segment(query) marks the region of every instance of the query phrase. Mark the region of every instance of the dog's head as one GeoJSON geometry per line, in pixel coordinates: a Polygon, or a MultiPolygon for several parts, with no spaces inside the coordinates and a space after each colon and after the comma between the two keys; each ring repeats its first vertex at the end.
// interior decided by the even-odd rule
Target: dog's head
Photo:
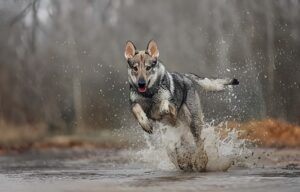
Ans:
{"type": "Polygon", "coordinates": [[[129,80],[132,85],[136,87],[139,92],[143,93],[147,91],[147,89],[151,88],[158,78],[158,77],[161,72],[160,70],[159,72],[159,65],[158,61],[159,51],[157,45],[155,41],[151,40],[148,44],[146,50],[140,51],[137,50],[135,46],[131,41],[127,41],[125,48],[125,57],[128,63],[128,70],[129,80]]]}

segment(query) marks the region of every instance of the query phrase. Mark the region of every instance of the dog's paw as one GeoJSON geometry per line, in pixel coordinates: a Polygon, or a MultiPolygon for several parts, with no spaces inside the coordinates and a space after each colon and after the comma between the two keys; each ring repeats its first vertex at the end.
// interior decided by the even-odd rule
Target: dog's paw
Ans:
{"type": "Polygon", "coordinates": [[[160,115],[162,115],[162,116],[170,113],[170,111],[169,104],[170,104],[168,100],[163,100],[160,105],[159,112],[160,110],[160,115]]]}
{"type": "Polygon", "coordinates": [[[153,132],[153,125],[148,119],[148,121],[142,124],[141,125],[141,126],[145,132],[149,133],[150,134],[154,133],[153,132]]]}
{"type": "Polygon", "coordinates": [[[193,155],[192,162],[193,170],[200,172],[204,172],[206,170],[206,166],[208,162],[208,158],[206,152],[204,148],[204,142],[203,144],[201,140],[201,143],[198,143],[194,154],[193,155]]]}

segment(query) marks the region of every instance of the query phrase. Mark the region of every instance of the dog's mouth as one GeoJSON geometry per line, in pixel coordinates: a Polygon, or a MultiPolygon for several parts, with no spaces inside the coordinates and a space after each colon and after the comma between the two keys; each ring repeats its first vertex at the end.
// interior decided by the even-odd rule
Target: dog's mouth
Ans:
{"type": "Polygon", "coordinates": [[[146,92],[147,88],[145,85],[143,86],[139,86],[138,89],[139,92],[142,93],[146,92]]]}
{"type": "Polygon", "coordinates": [[[148,85],[147,87],[148,83],[144,80],[139,80],[137,85],[139,86],[137,86],[138,92],[143,93],[145,93],[147,90],[148,85]]]}

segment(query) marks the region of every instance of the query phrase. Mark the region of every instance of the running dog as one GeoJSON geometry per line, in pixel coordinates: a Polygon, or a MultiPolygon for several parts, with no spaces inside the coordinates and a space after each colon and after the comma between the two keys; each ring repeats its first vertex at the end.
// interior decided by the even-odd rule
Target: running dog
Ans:
{"type": "MultiPolygon", "coordinates": [[[[185,74],[174,72],[176,73],[171,73],[166,70],[164,65],[158,60],[159,54],[158,46],[155,41],[151,40],[148,44],[146,50],[137,50],[135,46],[131,41],[127,41],[125,48],[125,55],[128,65],[128,76],[130,87],[130,100],[132,112],[140,125],[147,133],[151,134],[153,130],[153,121],[158,121],[167,123],[175,126],[178,121],[185,123],[189,127],[192,134],[197,145],[197,159],[192,160],[196,163],[188,165],[191,169],[199,171],[204,171],[207,163],[207,156],[203,148],[203,141],[200,136],[203,124],[203,115],[199,96],[196,89],[197,84],[205,90],[214,91],[219,91],[224,90],[227,85],[238,85],[239,81],[236,79],[214,79],[202,78],[197,75],[191,73],[185,74]]],[[[186,167],[179,167],[182,169],[186,169],[186,167]]]]}

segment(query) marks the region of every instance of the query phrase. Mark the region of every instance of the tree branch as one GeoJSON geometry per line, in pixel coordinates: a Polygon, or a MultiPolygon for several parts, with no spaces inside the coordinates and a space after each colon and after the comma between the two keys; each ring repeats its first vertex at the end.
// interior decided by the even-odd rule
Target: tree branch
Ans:
{"type": "Polygon", "coordinates": [[[20,21],[29,11],[31,7],[36,1],[37,0],[34,0],[28,4],[20,13],[13,18],[12,19],[9,23],[9,25],[10,27],[14,25],[16,23],[20,21]]]}

